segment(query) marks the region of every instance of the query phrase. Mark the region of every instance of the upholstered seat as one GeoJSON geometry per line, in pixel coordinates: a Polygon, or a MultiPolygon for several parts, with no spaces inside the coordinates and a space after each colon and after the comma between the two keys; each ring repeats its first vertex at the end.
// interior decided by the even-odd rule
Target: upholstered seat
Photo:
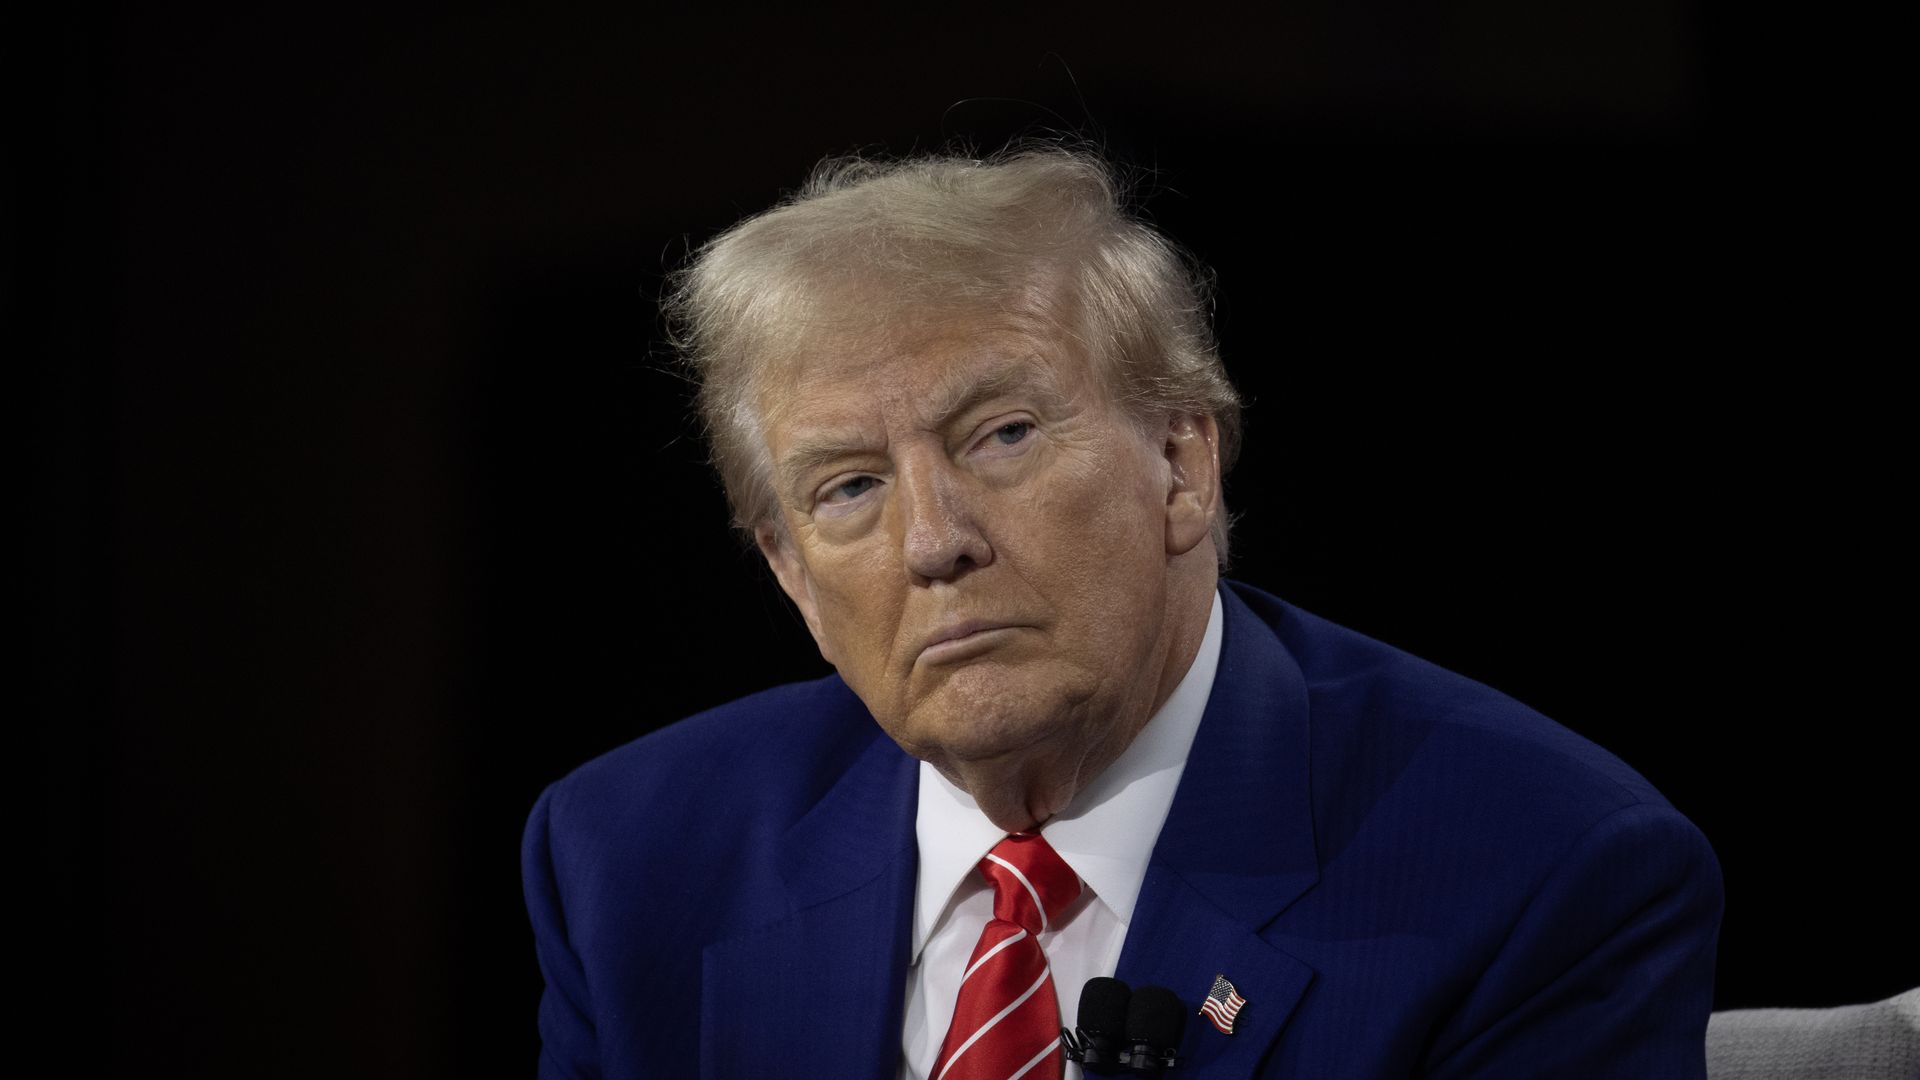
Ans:
{"type": "Polygon", "coordinates": [[[1706,1036],[1707,1070],[1710,1080],[1920,1080],[1920,987],[1881,1002],[1824,1009],[1763,1008],[1715,1012],[1710,1018],[1706,1036]]]}

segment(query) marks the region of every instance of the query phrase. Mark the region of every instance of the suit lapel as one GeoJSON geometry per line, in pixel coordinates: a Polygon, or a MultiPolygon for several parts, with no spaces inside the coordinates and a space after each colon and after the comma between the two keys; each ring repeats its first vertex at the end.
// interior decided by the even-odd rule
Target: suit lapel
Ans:
{"type": "Polygon", "coordinates": [[[1266,624],[1228,588],[1222,588],[1225,623],[1220,666],[1174,802],[1158,839],[1123,950],[1117,976],[1133,985],[1161,985],[1172,989],[1191,1010],[1181,1048],[1182,1070],[1204,1076],[1253,1076],[1315,974],[1307,965],[1264,941],[1258,933],[1319,879],[1309,782],[1308,700],[1301,670],[1266,624]],[[1231,1035],[1222,1034],[1196,1012],[1217,974],[1224,974],[1247,1000],[1231,1035]]]}
{"type": "Polygon", "coordinates": [[[704,954],[701,1075],[710,1079],[759,1075],[891,1079],[898,1064],[915,868],[914,812],[918,777],[916,763],[874,726],[872,741],[819,803],[786,834],[779,851],[790,915],[775,924],[709,945],[704,954]]]}

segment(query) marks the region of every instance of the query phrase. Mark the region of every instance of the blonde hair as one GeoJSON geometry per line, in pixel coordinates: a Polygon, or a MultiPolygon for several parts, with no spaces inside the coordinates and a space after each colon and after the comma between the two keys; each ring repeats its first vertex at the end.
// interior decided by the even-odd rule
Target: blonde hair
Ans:
{"type": "MultiPolygon", "coordinates": [[[[1214,417],[1218,427],[1221,474],[1231,467],[1240,440],[1239,398],[1224,372],[1210,326],[1207,276],[1168,240],[1127,211],[1113,171],[1093,154],[1051,147],[1014,149],[987,160],[938,155],[878,163],[855,157],[824,160],[801,189],[773,208],[739,222],[695,251],[670,281],[662,304],[672,342],[692,374],[713,460],[740,528],[750,531],[780,521],[756,406],[766,376],[824,333],[869,334],[903,312],[1009,311],[1040,320],[1083,349],[1112,395],[1146,427],[1175,411],[1214,417]]],[[[1211,528],[1220,560],[1226,559],[1227,517],[1222,505],[1211,528]]]]}

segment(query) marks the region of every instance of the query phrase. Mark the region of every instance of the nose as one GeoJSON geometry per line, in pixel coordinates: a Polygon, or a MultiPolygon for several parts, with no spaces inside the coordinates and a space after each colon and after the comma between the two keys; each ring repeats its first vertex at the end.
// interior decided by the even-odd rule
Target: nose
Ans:
{"type": "Polygon", "coordinates": [[[906,570],[917,585],[956,578],[992,562],[993,552],[980,525],[971,488],[943,456],[931,454],[900,463],[898,474],[902,545],[906,570]]]}

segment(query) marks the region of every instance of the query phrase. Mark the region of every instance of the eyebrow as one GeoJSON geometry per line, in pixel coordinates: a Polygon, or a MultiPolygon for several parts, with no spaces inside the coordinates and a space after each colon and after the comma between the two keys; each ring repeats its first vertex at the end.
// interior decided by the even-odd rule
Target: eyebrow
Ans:
{"type": "MultiPolygon", "coordinates": [[[[1019,355],[977,378],[965,374],[945,380],[930,394],[926,415],[932,418],[929,426],[937,430],[950,424],[954,418],[989,400],[1018,391],[1037,396],[1044,411],[1064,412],[1070,402],[1043,369],[1041,358],[1035,355],[1019,355]]],[[[863,441],[857,434],[824,433],[805,440],[785,454],[775,468],[779,490],[792,496],[802,479],[815,469],[860,450],[863,441]]]]}
{"type": "Polygon", "coordinates": [[[1021,391],[1035,395],[1047,411],[1062,412],[1069,402],[1043,369],[1043,361],[1036,355],[1024,354],[1013,357],[977,379],[964,376],[948,378],[933,393],[927,411],[933,428],[943,428],[958,416],[982,403],[1015,391],[1021,391]]]}
{"type": "Polygon", "coordinates": [[[817,468],[858,451],[861,443],[857,437],[824,435],[796,447],[787,453],[776,466],[777,482],[776,490],[788,497],[796,496],[802,480],[817,468]]]}

